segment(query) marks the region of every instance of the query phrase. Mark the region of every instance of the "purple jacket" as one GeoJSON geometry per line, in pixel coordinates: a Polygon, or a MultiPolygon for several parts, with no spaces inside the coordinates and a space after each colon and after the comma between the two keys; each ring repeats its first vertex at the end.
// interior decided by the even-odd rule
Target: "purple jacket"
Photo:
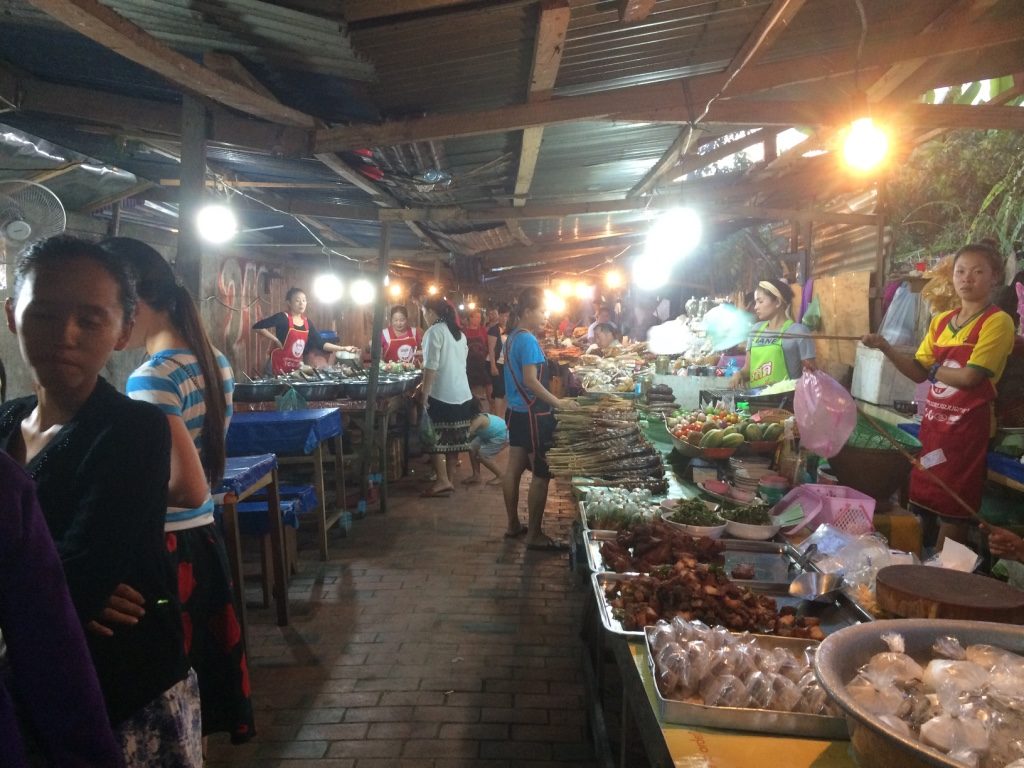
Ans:
{"type": "Polygon", "coordinates": [[[59,558],[36,499],[33,483],[26,473],[4,453],[0,451],[0,628],[7,646],[7,667],[0,682],[0,743],[4,750],[3,765],[18,768],[28,765],[12,700],[17,699],[25,723],[34,730],[38,746],[51,765],[72,768],[114,768],[123,765],[123,756],[111,730],[103,699],[78,616],[71,602],[59,558]]]}

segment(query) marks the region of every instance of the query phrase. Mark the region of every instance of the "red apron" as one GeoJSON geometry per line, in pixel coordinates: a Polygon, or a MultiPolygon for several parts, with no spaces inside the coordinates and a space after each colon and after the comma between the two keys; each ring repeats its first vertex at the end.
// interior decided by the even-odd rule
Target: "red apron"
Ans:
{"type": "Polygon", "coordinates": [[[383,353],[381,358],[386,362],[413,362],[420,344],[418,329],[414,328],[407,329],[406,333],[401,336],[393,336],[390,327],[382,330],[383,353]]]}
{"type": "Polygon", "coordinates": [[[290,316],[288,317],[289,325],[289,330],[281,349],[272,350],[270,356],[272,375],[279,375],[286,374],[298,369],[302,365],[304,351],[307,343],[309,334],[307,317],[302,315],[303,327],[300,329],[294,327],[290,316]]]}
{"type": "MultiPolygon", "coordinates": [[[[919,436],[923,447],[919,456],[922,464],[936,474],[976,510],[980,507],[986,475],[987,451],[991,427],[991,402],[996,398],[996,389],[991,380],[987,379],[975,388],[963,390],[938,382],[932,384],[928,395],[919,436]]],[[[955,500],[925,473],[915,468],[911,474],[910,501],[944,517],[967,519],[968,515],[955,500]]],[[[990,316],[1001,310],[993,305],[980,317],[965,340],[955,346],[933,346],[935,361],[944,367],[961,368],[966,366],[977,343],[983,325],[990,316]]],[[[952,311],[942,318],[936,328],[933,342],[937,340],[956,313],[952,311]]]]}

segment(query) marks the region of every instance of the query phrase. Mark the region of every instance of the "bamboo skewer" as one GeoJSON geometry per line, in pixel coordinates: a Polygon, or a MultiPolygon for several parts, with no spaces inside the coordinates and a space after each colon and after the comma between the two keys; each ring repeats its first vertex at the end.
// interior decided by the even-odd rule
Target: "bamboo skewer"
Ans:
{"type": "Polygon", "coordinates": [[[842,335],[824,335],[805,334],[776,331],[751,331],[749,336],[780,336],[788,338],[805,338],[825,340],[861,341],[862,336],[842,335]]]}
{"type": "Polygon", "coordinates": [[[966,510],[973,519],[984,522],[978,513],[940,477],[922,464],[919,459],[908,452],[872,417],[862,411],[861,412],[868,424],[886,440],[916,468],[925,473],[966,510]]]}

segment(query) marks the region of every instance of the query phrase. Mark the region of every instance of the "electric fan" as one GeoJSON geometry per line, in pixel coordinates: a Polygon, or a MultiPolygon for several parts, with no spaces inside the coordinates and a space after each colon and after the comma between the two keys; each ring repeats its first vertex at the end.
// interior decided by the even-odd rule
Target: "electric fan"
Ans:
{"type": "Polygon", "coordinates": [[[66,216],[64,208],[58,197],[46,187],[28,180],[2,180],[0,184],[0,239],[6,247],[7,258],[11,259],[36,242],[61,233],[66,228],[66,216]]]}

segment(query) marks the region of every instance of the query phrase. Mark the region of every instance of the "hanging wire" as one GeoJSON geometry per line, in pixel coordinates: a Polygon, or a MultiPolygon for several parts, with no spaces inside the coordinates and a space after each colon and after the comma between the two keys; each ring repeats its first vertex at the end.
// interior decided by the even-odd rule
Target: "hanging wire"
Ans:
{"type": "Polygon", "coordinates": [[[855,63],[854,82],[855,91],[859,93],[860,87],[859,81],[863,50],[865,45],[868,25],[866,13],[863,4],[862,0],[853,0],[857,8],[860,17],[861,25],[861,32],[857,50],[855,63]]]}

